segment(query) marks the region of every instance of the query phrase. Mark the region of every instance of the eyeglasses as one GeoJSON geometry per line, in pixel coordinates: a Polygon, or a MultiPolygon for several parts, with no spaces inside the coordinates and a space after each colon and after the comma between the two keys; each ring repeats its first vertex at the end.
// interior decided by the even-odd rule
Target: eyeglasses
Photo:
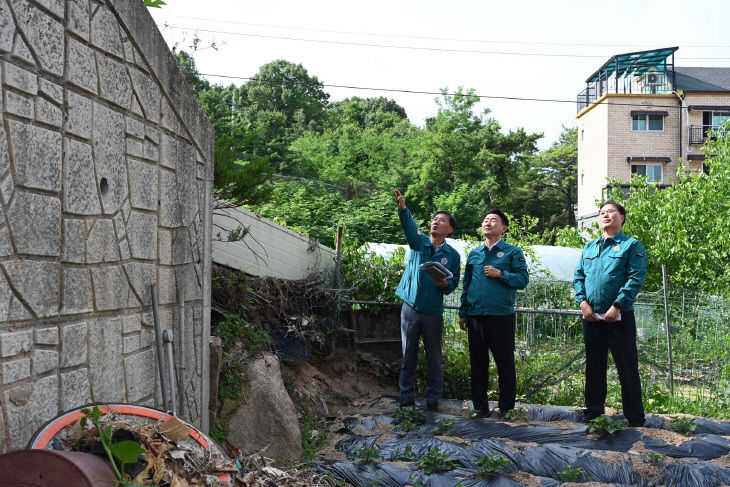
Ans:
{"type": "Polygon", "coordinates": [[[613,209],[608,209],[606,210],[602,210],[599,212],[599,216],[603,216],[611,214],[617,213],[617,210],[613,209]]]}

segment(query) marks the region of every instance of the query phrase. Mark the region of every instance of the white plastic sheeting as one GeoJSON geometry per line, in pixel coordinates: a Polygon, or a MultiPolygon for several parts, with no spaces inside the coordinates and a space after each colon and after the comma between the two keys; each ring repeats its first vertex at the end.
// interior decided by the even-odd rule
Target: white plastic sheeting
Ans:
{"type": "MultiPolygon", "coordinates": [[[[572,282],[574,271],[581,254],[581,249],[557,246],[534,245],[529,247],[534,255],[534,259],[529,251],[524,252],[530,269],[531,277],[540,277],[556,281],[567,282],[572,282]]],[[[407,259],[409,250],[407,245],[380,243],[367,243],[369,250],[377,255],[381,255],[387,259],[392,255],[396,248],[405,248],[407,259]]],[[[462,240],[446,238],[446,242],[461,253],[462,259],[462,267],[464,266],[468,252],[476,246],[472,243],[462,240]]]]}

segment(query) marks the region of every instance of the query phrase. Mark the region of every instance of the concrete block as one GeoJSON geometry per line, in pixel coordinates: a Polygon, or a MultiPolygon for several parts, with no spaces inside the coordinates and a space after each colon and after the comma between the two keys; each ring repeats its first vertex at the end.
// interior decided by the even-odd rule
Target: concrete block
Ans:
{"type": "Polygon", "coordinates": [[[91,135],[92,105],[92,100],[67,90],[66,110],[67,112],[67,119],[66,130],[70,133],[88,140],[91,135]]]}
{"type": "Polygon", "coordinates": [[[3,384],[7,384],[28,378],[31,374],[31,358],[25,358],[9,362],[2,363],[3,384]]]}
{"type": "Polygon", "coordinates": [[[60,128],[63,122],[63,115],[61,109],[47,100],[39,97],[36,101],[36,120],[45,124],[60,128]]]}
{"type": "Polygon", "coordinates": [[[140,316],[136,315],[132,315],[130,316],[126,316],[122,318],[123,328],[123,333],[126,334],[139,331],[141,328],[141,323],[140,316]]]}
{"type": "Polygon", "coordinates": [[[54,262],[39,262],[27,260],[6,261],[2,264],[16,291],[31,308],[39,318],[58,315],[59,299],[59,264],[54,262]]]}
{"type": "Polygon", "coordinates": [[[10,135],[10,142],[13,148],[13,155],[17,185],[35,189],[39,189],[57,192],[61,190],[61,173],[62,139],[60,134],[43,128],[30,125],[16,121],[9,121],[10,135]]]}
{"type": "Polygon", "coordinates": [[[7,434],[9,438],[9,445],[11,449],[21,449],[25,447],[28,440],[40,426],[58,414],[58,378],[54,375],[39,380],[32,384],[27,384],[13,388],[4,392],[5,413],[8,425],[7,434]]]}
{"type": "Polygon", "coordinates": [[[115,262],[119,261],[120,257],[114,226],[112,220],[108,219],[99,219],[91,221],[91,227],[86,238],[86,263],[115,262]]]}
{"type": "Polygon", "coordinates": [[[119,27],[116,19],[113,13],[107,7],[103,6],[97,9],[91,20],[90,40],[93,45],[118,57],[123,58],[123,52],[119,27]]]}
{"type": "Polygon", "coordinates": [[[126,354],[137,351],[140,347],[140,335],[129,336],[124,338],[123,347],[123,353],[126,354]]]}
{"type": "Polygon", "coordinates": [[[12,114],[26,119],[33,120],[34,116],[34,102],[32,97],[27,96],[8,91],[5,91],[5,111],[12,114]]]}
{"type": "Polygon", "coordinates": [[[13,45],[13,35],[15,31],[15,25],[10,10],[7,5],[5,0],[0,0],[0,52],[10,52],[13,45]]]}
{"type": "Polygon", "coordinates": [[[178,199],[177,181],[174,173],[162,169],[159,173],[159,202],[160,206],[159,211],[159,222],[160,226],[173,228],[181,226],[182,221],[181,216],[180,205],[178,199]]]}
{"type": "Polygon", "coordinates": [[[127,279],[121,265],[112,266],[92,269],[92,279],[94,290],[94,299],[97,310],[116,310],[128,307],[129,293],[129,287],[127,279]]]}
{"type": "Polygon", "coordinates": [[[38,76],[34,73],[8,62],[4,62],[2,63],[5,75],[4,82],[7,86],[13,87],[30,95],[35,95],[38,91],[38,76]]]}
{"type": "Polygon", "coordinates": [[[59,335],[57,327],[54,326],[45,328],[35,329],[35,343],[41,345],[59,345],[59,335]]]}
{"type": "Polygon", "coordinates": [[[67,21],[66,25],[68,30],[83,39],[88,41],[90,28],[89,9],[89,2],[85,0],[68,0],[67,21]]]}
{"type": "Polygon", "coordinates": [[[65,373],[60,375],[61,387],[61,407],[64,411],[84,405],[91,402],[91,395],[88,369],[81,369],[65,373]]]}
{"type": "Polygon", "coordinates": [[[10,0],[17,22],[17,26],[23,33],[28,42],[30,47],[39,59],[42,69],[54,75],[59,76],[63,75],[64,57],[64,29],[62,24],[25,0],[10,0]]]}
{"type": "Polygon", "coordinates": [[[96,170],[97,183],[102,187],[106,186],[106,191],[102,190],[102,207],[105,214],[114,214],[121,206],[128,194],[127,170],[124,153],[125,147],[125,123],[123,115],[96,102],[93,109],[94,119],[92,130],[93,139],[94,159],[96,170]]]}
{"type": "Polygon", "coordinates": [[[157,216],[154,214],[132,211],[130,215],[129,222],[127,229],[131,254],[133,258],[153,260],[157,258],[157,216]]]}
{"type": "Polygon", "coordinates": [[[64,187],[64,212],[82,215],[97,215],[101,213],[101,208],[94,173],[94,164],[90,145],[68,138],[66,138],[66,163],[64,167],[64,179],[66,183],[64,187]]]}
{"type": "Polygon", "coordinates": [[[126,67],[123,63],[97,52],[96,54],[100,84],[100,93],[101,97],[128,110],[131,105],[132,91],[131,82],[126,67]]]}
{"type": "Polygon", "coordinates": [[[31,361],[31,369],[33,375],[38,375],[58,368],[58,352],[49,350],[34,349],[32,352],[31,361]]]}
{"type": "Polygon", "coordinates": [[[68,268],[63,270],[63,285],[64,293],[61,314],[63,315],[83,313],[93,311],[93,293],[89,269],[83,268],[68,268]]]}
{"type": "Polygon", "coordinates": [[[67,39],[66,60],[66,66],[68,82],[76,86],[94,94],[98,94],[98,78],[94,53],[92,49],[70,37],[67,39]]]}
{"type": "Polygon", "coordinates": [[[160,104],[161,94],[158,86],[154,80],[147,74],[137,69],[130,69],[133,87],[143,111],[146,119],[150,122],[154,123],[158,123],[160,119],[160,104]]]}
{"type": "Polygon", "coordinates": [[[124,265],[125,271],[134,290],[144,305],[151,305],[150,285],[155,283],[156,279],[156,267],[154,263],[149,263],[131,262],[124,265]]]}
{"type": "Polygon", "coordinates": [[[85,257],[85,224],[83,220],[70,218],[64,218],[63,223],[64,239],[63,262],[80,263],[84,263],[85,257]]]}
{"type": "Polygon", "coordinates": [[[8,220],[13,233],[16,248],[21,253],[48,256],[60,256],[61,234],[61,204],[58,198],[17,191],[8,211],[8,220]]]}
{"type": "Polygon", "coordinates": [[[122,364],[122,349],[121,318],[113,318],[112,319],[100,320],[89,324],[89,359],[91,382],[93,393],[92,401],[120,402],[124,400],[125,391],[124,380],[124,372],[122,364]]]}
{"type": "Polygon", "coordinates": [[[152,395],[154,392],[155,381],[151,379],[151,371],[155,371],[155,353],[151,349],[131,356],[124,359],[124,364],[126,379],[126,383],[127,401],[133,402],[152,395]]]}
{"type": "Polygon", "coordinates": [[[158,187],[158,171],[156,166],[139,161],[133,160],[129,160],[130,193],[131,205],[135,208],[157,211],[158,187]]]}
{"type": "Polygon", "coordinates": [[[32,330],[26,330],[22,331],[12,332],[0,334],[0,355],[4,358],[13,356],[30,351],[33,343],[33,334],[32,330]]]}
{"type": "Polygon", "coordinates": [[[88,328],[86,323],[77,323],[75,324],[62,325],[61,330],[61,354],[60,367],[64,368],[79,365],[87,361],[87,338],[88,328]]]}

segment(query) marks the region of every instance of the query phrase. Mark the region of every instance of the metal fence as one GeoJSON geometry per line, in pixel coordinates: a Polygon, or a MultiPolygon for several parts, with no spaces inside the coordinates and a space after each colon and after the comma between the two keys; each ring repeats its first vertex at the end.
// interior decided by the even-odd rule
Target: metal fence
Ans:
{"type": "MultiPolygon", "coordinates": [[[[704,295],[688,290],[669,288],[665,307],[664,291],[640,293],[635,306],[640,367],[645,389],[650,388],[654,394],[675,395],[694,400],[708,400],[718,396],[730,396],[730,301],[721,297],[704,295]],[[667,315],[669,319],[669,334],[667,330],[667,315]]],[[[532,382],[542,387],[553,387],[570,377],[582,380],[583,352],[581,314],[573,300],[571,283],[532,281],[526,290],[517,292],[516,356],[518,361],[544,359],[543,368],[535,372],[542,377],[532,382]]],[[[458,328],[458,309],[460,301],[460,288],[445,298],[444,331],[444,347],[466,347],[465,333],[458,328]]],[[[399,341],[399,324],[391,312],[390,320],[395,320],[381,335],[385,341],[399,341]]]]}

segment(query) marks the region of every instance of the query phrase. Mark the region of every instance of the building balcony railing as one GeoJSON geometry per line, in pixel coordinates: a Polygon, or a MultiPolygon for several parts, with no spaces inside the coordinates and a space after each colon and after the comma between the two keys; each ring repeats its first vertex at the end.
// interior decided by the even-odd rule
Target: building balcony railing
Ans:
{"type": "Polygon", "coordinates": [[[689,128],[689,134],[688,136],[689,144],[700,144],[698,145],[704,144],[707,140],[711,138],[708,134],[713,130],[717,130],[721,127],[718,125],[691,125],[689,128]]]}
{"type": "Polygon", "coordinates": [[[617,78],[613,76],[609,78],[589,83],[585,89],[578,94],[577,99],[577,112],[581,111],[592,104],[598,99],[606,94],[639,94],[646,95],[671,94],[674,90],[672,77],[663,73],[654,73],[654,77],[648,80],[648,75],[636,76],[621,76],[617,78]]]}

